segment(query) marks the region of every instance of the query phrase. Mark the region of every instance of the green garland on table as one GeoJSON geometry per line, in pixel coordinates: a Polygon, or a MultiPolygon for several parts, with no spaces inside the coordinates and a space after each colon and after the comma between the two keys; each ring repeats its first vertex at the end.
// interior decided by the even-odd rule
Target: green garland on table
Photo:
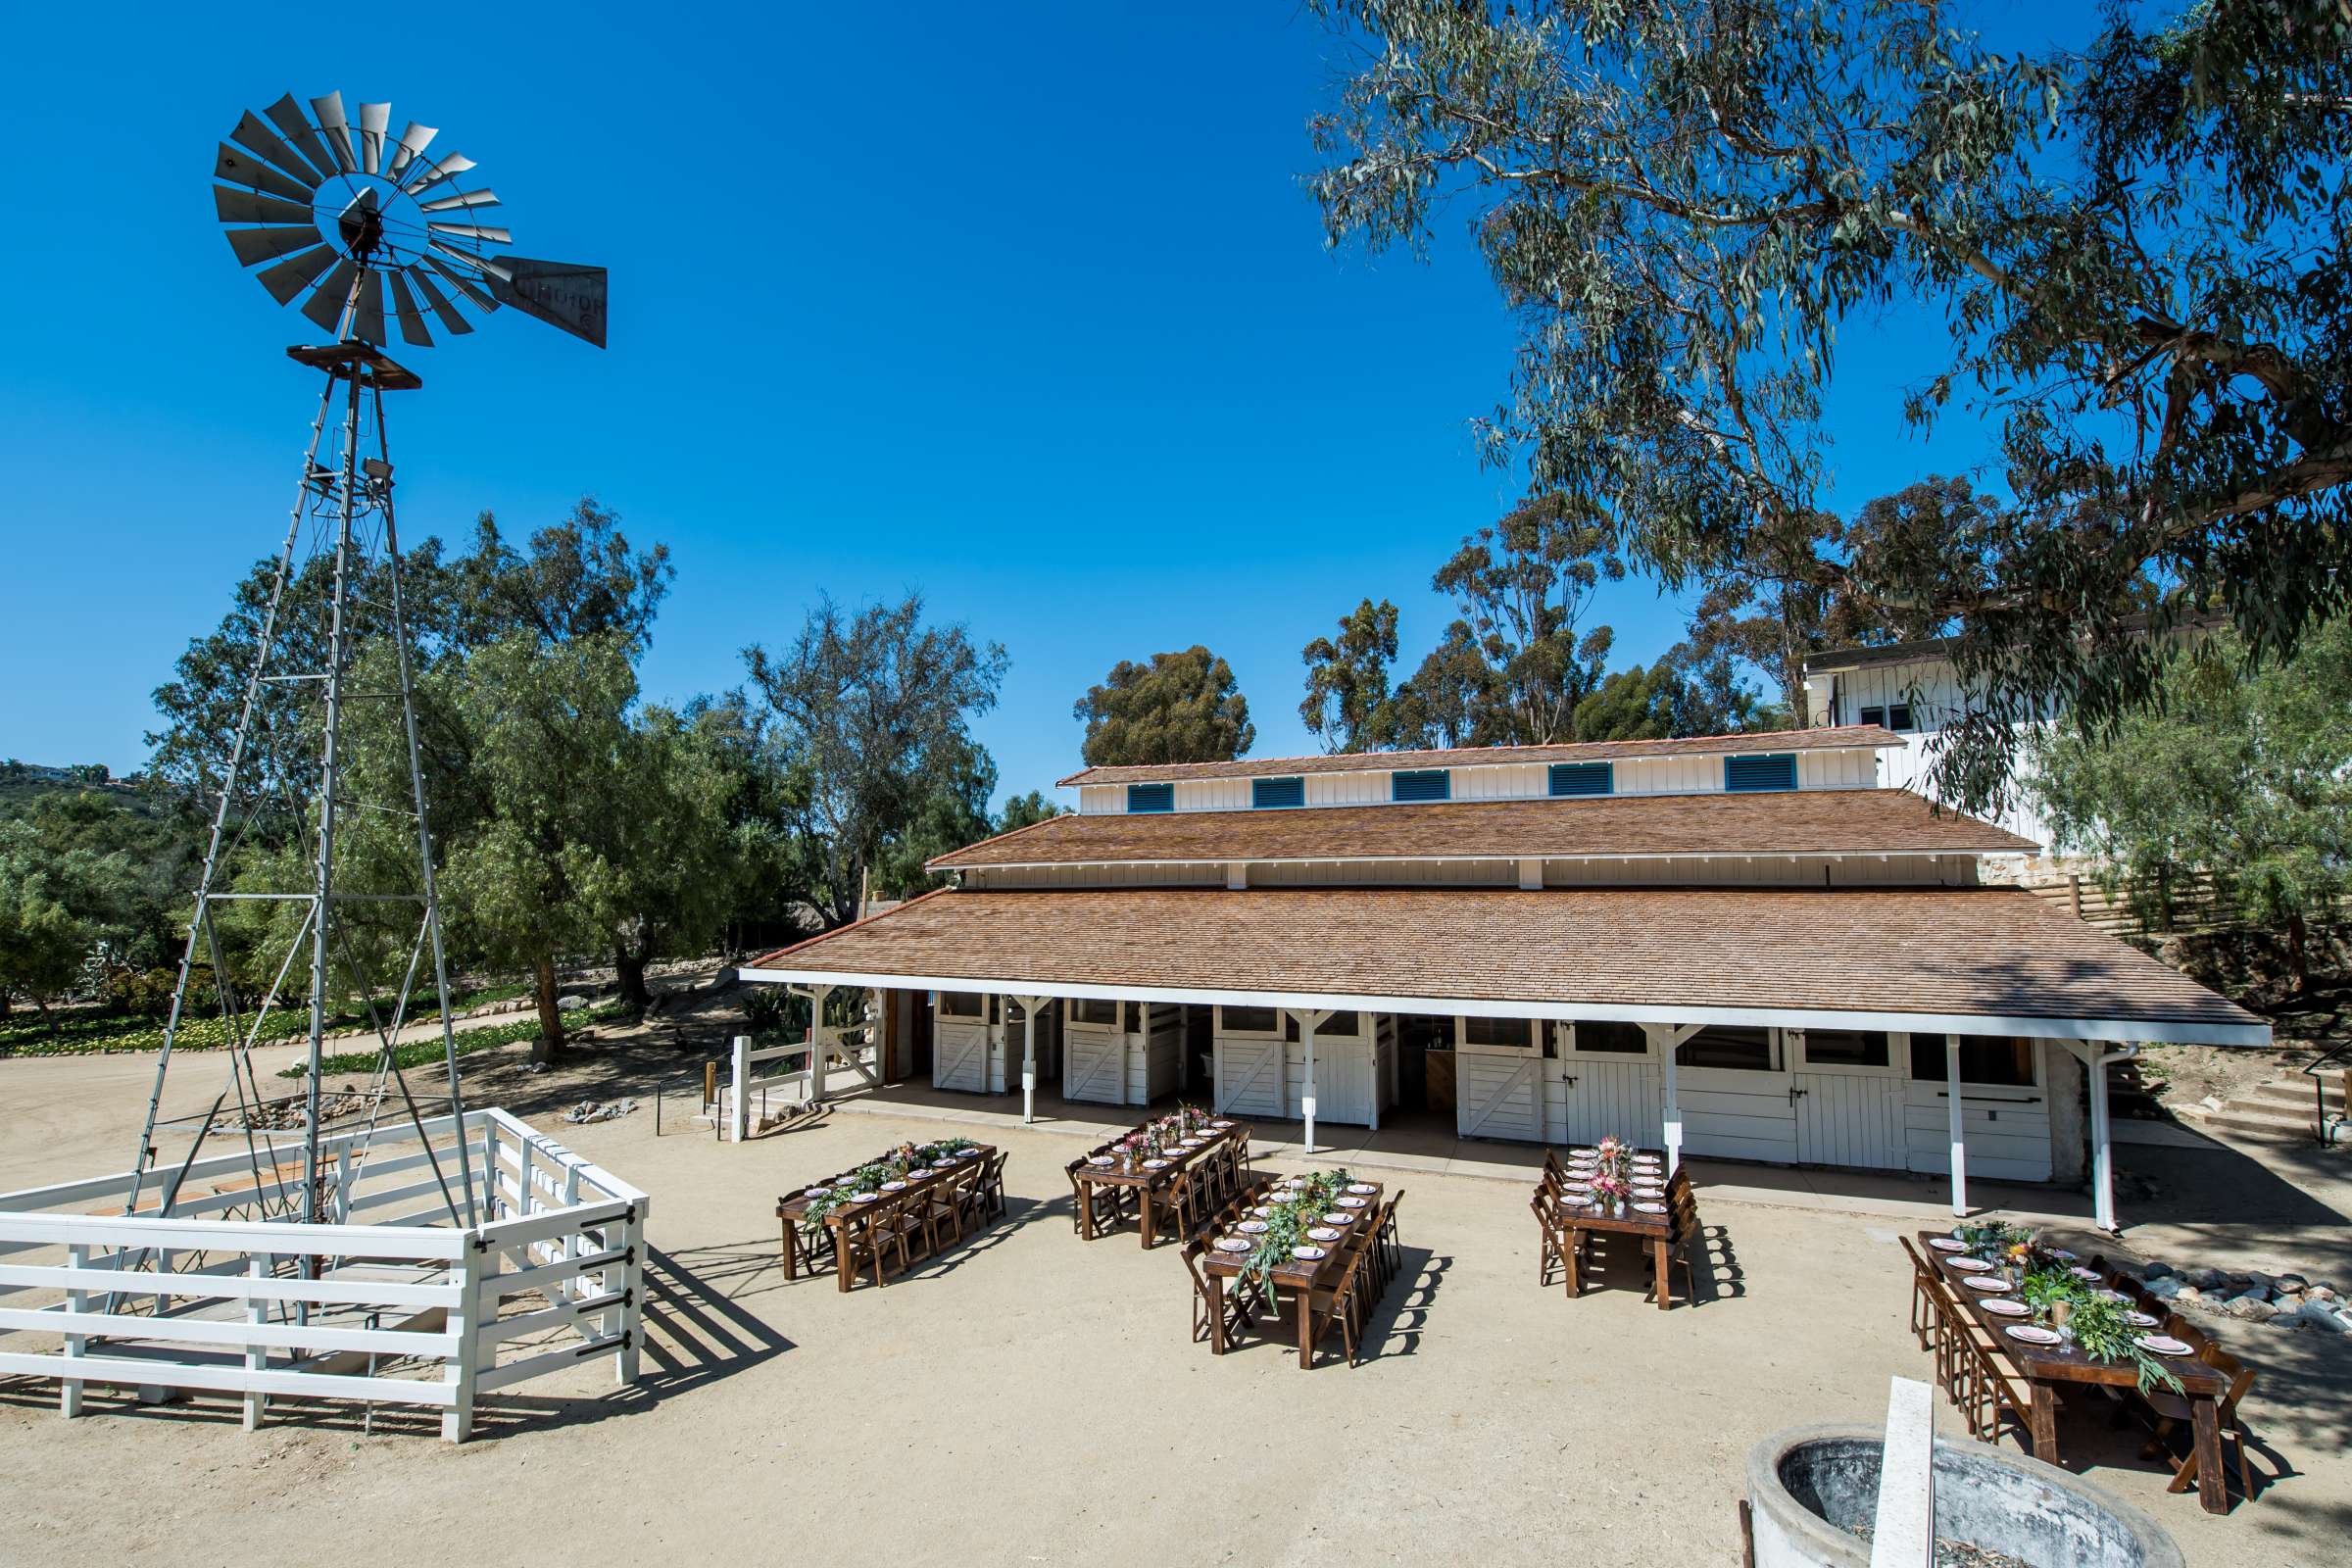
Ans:
{"type": "Polygon", "coordinates": [[[979,1147],[969,1138],[953,1137],[914,1148],[911,1154],[894,1154],[881,1161],[864,1164],[833,1181],[828,1192],[810,1200],[801,1220],[803,1232],[812,1242],[820,1239],[827,1216],[849,1205],[855,1193],[877,1190],[883,1181],[906,1179],[908,1170],[932,1166],[979,1147]]]}
{"type": "Polygon", "coordinates": [[[1308,1243],[1306,1231],[1320,1222],[1320,1216],[1331,1208],[1333,1201],[1354,1178],[1344,1168],[1310,1176],[1307,1187],[1298,1190],[1277,1187],[1267,1200],[1266,1231],[1259,1236],[1244,1266],[1246,1274],[1264,1288],[1272,1287],[1272,1270],[1290,1261],[1293,1248],[1308,1243]]]}

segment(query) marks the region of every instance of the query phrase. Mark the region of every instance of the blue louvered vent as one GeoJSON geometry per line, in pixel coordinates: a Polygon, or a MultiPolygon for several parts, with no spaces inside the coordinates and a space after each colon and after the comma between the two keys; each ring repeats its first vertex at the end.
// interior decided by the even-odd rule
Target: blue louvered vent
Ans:
{"type": "Polygon", "coordinates": [[[1396,802],[1429,802],[1446,801],[1450,798],[1449,773],[1443,769],[1393,772],[1392,799],[1396,802]]]}
{"type": "Polygon", "coordinates": [[[1260,777],[1252,780],[1252,808],[1295,808],[1303,806],[1303,778],[1297,776],[1284,777],[1260,777]]]}
{"type": "Polygon", "coordinates": [[[1725,790],[1737,792],[1792,790],[1797,787],[1796,762],[1793,754],[1732,755],[1725,759],[1725,790]]]}
{"type": "Polygon", "coordinates": [[[1557,763],[1548,767],[1549,794],[1554,797],[1607,795],[1613,793],[1613,764],[1603,761],[1583,763],[1557,763]]]}
{"type": "Polygon", "coordinates": [[[1127,810],[1132,813],[1172,811],[1174,803],[1172,782],[1152,784],[1131,784],[1127,790],[1127,810]]]}

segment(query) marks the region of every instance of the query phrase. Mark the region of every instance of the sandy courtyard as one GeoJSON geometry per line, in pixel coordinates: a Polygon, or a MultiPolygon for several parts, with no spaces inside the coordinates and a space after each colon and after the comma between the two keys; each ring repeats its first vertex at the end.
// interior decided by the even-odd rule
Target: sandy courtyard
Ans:
{"type": "MultiPolygon", "coordinates": [[[[53,1385],[0,1377],[0,1464],[9,1503],[0,1563],[398,1562],[459,1550],[477,1560],[1282,1563],[1640,1561],[1736,1563],[1743,1454],[1756,1438],[1786,1424],[1882,1415],[1889,1375],[1930,1375],[1905,1327],[1908,1287],[1895,1214],[1742,1200],[1701,1181],[1714,1267],[1698,1305],[1661,1313],[1622,1286],[1570,1301],[1535,1286],[1535,1235],[1522,1185],[1478,1177],[1395,1171],[1408,1266],[1375,1313],[1364,1364],[1351,1371],[1335,1352],[1304,1374],[1285,1348],[1259,1341],[1220,1360],[1187,1339],[1189,1284],[1175,1250],[1074,1239],[1061,1164],[1080,1147],[1068,1132],[989,1130],[1008,1151],[1009,1222],[884,1290],[838,1295],[829,1280],[783,1281],[772,1206],[779,1191],[942,1126],[910,1115],[840,1111],[812,1129],[729,1147],[637,1115],[578,1129],[554,1122],[549,1105],[618,1084],[532,1081],[485,1059],[482,1086],[652,1197],[645,1381],[615,1390],[609,1360],[488,1401],[476,1441],[452,1447],[411,1415],[280,1407],[261,1434],[243,1434],[226,1396],[144,1411],[94,1389],[85,1420],[59,1419],[53,1385]]],[[[2246,1328],[2226,1336],[2259,1370],[2248,1412],[2271,1488],[2221,1519],[2162,1491],[2163,1476],[2095,1409],[2061,1416],[2070,1457],[2167,1525],[2194,1564],[2339,1562],[2352,1526],[2352,1341],[2246,1328]]],[[[119,1167],[134,1129],[143,1058],[0,1063],[0,1189],[119,1167]]],[[[2295,1215],[2313,1244],[2343,1242],[2342,1215],[2318,1204],[2295,1215]]]]}

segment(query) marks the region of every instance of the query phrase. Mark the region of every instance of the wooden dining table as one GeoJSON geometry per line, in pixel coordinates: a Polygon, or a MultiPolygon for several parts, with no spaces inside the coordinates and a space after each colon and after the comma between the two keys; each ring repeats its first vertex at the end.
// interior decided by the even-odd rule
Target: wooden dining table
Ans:
{"type": "MultiPolygon", "coordinates": [[[[1669,1309],[1671,1293],[1668,1288],[1670,1255],[1673,1244],[1672,1206],[1665,1195],[1668,1179],[1663,1151],[1639,1149],[1633,1151],[1635,1180],[1652,1179],[1659,1190],[1657,1196],[1638,1195],[1637,1201],[1655,1203],[1661,1211],[1649,1214],[1629,1203],[1619,1215],[1609,1216],[1598,1202],[1582,1203],[1564,1192],[1559,1199],[1560,1217],[1571,1229],[1626,1235],[1651,1250],[1659,1310],[1669,1309]],[[1654,1159],[1655,1165],[1641,1162],[1654,1159]]],[[[1571,1156],[1592,1151],[1572,1148],[1571,1156]]],[[[1576,1166],[1568,1166],[1571,1181],[1575,1180],[1576,1166]]],[[[1581,1295],[1581,1280],[1577,1280],[1576,1294],[1581,1295]]]]}
{"type": "MultiPolygon", "coordinates": [[[[1358,1182],[1369,1191],[1343,1195],[1365,1200],[1359,1207],[1336,1206],[1328,1212],[1350,1214],[1350,1222],[1333,1242],[1313,1244],[1324,1247],[1326,1254],[1321,1260],[1288,1260],[1269,1271],[1271,1288],[1293,1292],[1299,1367],[1311,1367],[1313,1350],[1311,1292],[1336,1287],[1347,1266],[1348,1251],[1362,1233],[1377,1224],[1384,1189],[1379,1182],[1358,1182]]],[[[1216,1296],[1209,1315],[1211,1353],[1223,1354],[1228,1348],[1224,1327],[1224,1296],[1227,1280],[1237,1280],[1247,1271],[1249,1254],[1220,1250],[1213,1243],[1200,1256],[1200,1263],[1216,1296]]]]}
{"type": "MultiPolygon", "coordinates": [[[[2003,1329],[2031,1320],[2005,1316],[1985,1309],[1986,1293],[1965,1284],[1976,1271],[1953,1267],[1954,1254],[1933,1245],[1950,1239],[1947,1232],[1923,1230],[1917,1233],[1922,1254],[1930,1258],[1955,1298],[2008,1357],[2030,1390],[2029,1436],[2034,1457],[2061,1467],[2055,1409],[2061,1386],[2137,1388],[2137,1369],[2129,1361],[2107,1361],[2089,1355],[2070,1340],[2057,1346],[2035,1346],[2009,1337],[2003,1329]]],[[[2159,1357],[2180,1384],[2180,1393],[2191,1408],[2200,1503],[2207,1512],[2226,1513],[2229,1506],[2220,1432],[2219,1399],[2229,1391],[2229,1379],[2194,1355],[2159,1357]]],[[[2119,1291],[2159,1326],[2146,1332],[2171,1334],[2193,1346],[2202,1334],[2112,1266],[2097,1271],[2106,1288],[2119,1291]]]]}
{"type": "MultiPolygon", "coordinates": [[[[919,1197],[976,1166],[984,1167],[997,1152],[992,1146],[974,1144],[961,1157],[937,1163],[926,1177],[909,1177],[903,1189],[877,1194],[874,1200],[836,1206],[818,1221],[831,1231],[839,1291],[847,1293],[853,1288],[854,1274],[845,1229],[854,1218],[886,1197],[894,1200],[919,1197]]],[[[842,1178],[833,1178],[795,1191],[780,1199],[775,1211],[782,1222],[787,1280],[798,1280],[807,1261],[800,1235],[808,1210],[819,1195],[811,1189],[835,1187],[842,1178]]],[[[880,1158],[862,1163],[843,1175],[853,1174],[864,1164],[878,1164],[894,1155],[886,1154],[880,1158]]]]}
{"type": "MultiPolygon", "coordinates": [[[[1155,1199],[1172,1186],[1178,1177],[1200,1166],[1231,1143],[1247,1148],[1252,1132],[1247,1124],[1219,1117],[1203,1133],[1203,1142],[1193,1150],[1173,1152],[1158,1157],[1164,1162],[1154,1169],[1140,1160],[1133,1171],[1116,1162],[1099,1165],[1083,1160],[1074,1171],[1081,1220],[1079,1233],[1083,1239],[1094,1239],[1093,1205],[1096,1189],[1119,1187],[1136,1190],[1139,1199],[1141,1247],[1148,1250],[1156,1244],[1155,1199]]],[[[1140,1135],[1153,1124],[1148,1121],[1111,1142],[1140,1135]]]]}

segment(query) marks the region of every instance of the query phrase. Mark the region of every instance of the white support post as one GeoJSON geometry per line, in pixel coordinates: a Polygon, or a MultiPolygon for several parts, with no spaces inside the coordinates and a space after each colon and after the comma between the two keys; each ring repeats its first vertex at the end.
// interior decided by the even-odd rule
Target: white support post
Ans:
{"type": "MultiPolygon", "coordinates": [[[[267,1395],[249,1390],[243,1396],[242,1426],[245,1431],[259,1430],[266,1412],[267,1395]]],[[[258,1327],[266,1322],[270,1303],[258,1292],[246,1301],[246,1321],[258,1327]]],[[[247,1348],[245,1358],[247,1368],[258,1371],[267,1368],[267,1347],[258,1342],[247,1348]]],[[[249,1275],[256,1280],[265,1279],[271,1272],[269,1255],[257,1252],[250,1258],[249,1275]]],[[[348,1145],[338,1161],[338,1175],[348,1172],[348,1145]]]]}
{"type": "Polygon", "coordinates": [[[1679,1025],[1645,1023],[1641,1027],[1660,1053],[1662,1061],[1662,1134],[1665,1150],[1667,1174],[1671,1176],[1679,1168],[1684,1132],[1679,1103],[1676,1070],[1679,1048],[1704,1026],[1696,1024],[1679,1025]]]}
{"type": "Polygon", "coordinates": [[[823,1013],[832,986],[820,984],[808,987],[791,987],[791,993],[808,998],[811,1008],[809,1030],[807,1042],[809,1093],[807,1103],[811,1107],[822,1104],[826,1098],[825,1047],[823,1013]]]}
{"type": "Polygon", "coordinates": [[[2136,1056],[2139,1048],[2132,1046],[2102,1054],[2095,1045],[2080,1049],[2089,1074],[2089,1102],[2092,1147],[2091,1172],[2095,1226],[2113,1235],[2118,1231],[2113,1189],[2112,1129],[2107,1071],[2109,1064],[2136,1056]]]}
{"type": "Polygon", "coordinates": [[[1037,996],[1009,996],[1005,999],[1021,1008],[1024,1022],[1021,1081],[1023,1100],[1022,1119],[1025,1125],[1034,1122],[1034,1096],[1036,1084],[1035,1047],[1041,1009],[1050,1003],[1051,999],[1037,996]]]}
{"type": "MultiPolygon", "coordinates": [[[[60,1414],[68,1419],[82,1414],[83,1380],[66,1376],[60,1380],[60,1414]]],[[[79,1334],[63,1335],[62,1354],[70,1362],[83,1353],[87,1338],[79,1334]]],[[[69,1248],[70,1264],[74,1271],[87,1269],[90,1256],[90,1247],[76,1244],[69,1248]]],[[[77,1289],[67,1292],[69,1310],[78,1313],[89,1310],[91,1293],[77,1289]]]]}
{"type": "Polygon", "coordinates": [[[485,1116],[481,1121],[482,1164],[484,1175],[484,1200],[481,1217],[486,1224],[500,1217],[499,1207],[503,1200],[502,1190],[503,1174],[498,1156],[499,1142],[498,1122],[485,1116]]]}
{"type": "MultiPolygon", "coordinates": [[[[352,1179],[351,1146],[347,1143],[337,1150],[335,1169],[335,1195],[333,1208],[334,1223],[348,1224],[352,1195],[351,1189],[352,1179]]],[[[462,1148],[462,1133],[459,1143],[462,1148]]]]}
{"type": "Polygon", "coordinates": [[[1959,1036],[1947,1034],[1945,1039],[1950,1188],[1950,1202],[1954,1217],[1965,1217],[1969,1210],[1966,1190],[1966,1160],[1964,1139],[1965,1113],[1962,1099],[1959,1036]]]}
{"type": "Polygon", "coordinates": [[[450,1443],[464,1443],[471,1434],[482,1327],[496,1314],[495,1304],[485,1310],[482,1301],[482,1287],[498,1265],[490,1250],[468,1243],[451,1270],[460,1285],[459,1305],[448,1321],[457,1332],[456,1350],[445,1365],[445,1380],[452,1388],[452,1400],[442,1414],[442,1438],[450,1443]]]}
{"type": "Polygon", "coordinates": [[[1926,1383],[1898,1377],[1891,1379],[1870,1561],[1872,1568],[1930,1568],[1935,1559],[1934,1454],[1934,1390],[1926,1383]]]}
{"type": "Polygon", "coordinates": [[[730,1078],[731,1103],[728,1121],[728,1141],[741,1143],[747,1139],[748,1134],[751,1036],[739,1034],[731,1040],[731,1063],[730,1078]]]}
{"type": "MultiPolygon", "coordinates": [[[[1304,1050],[1301,1105],[1303,1128],[1302,1153],[1316,1153],[1316,1126],[1317,1095],[1315,1052],[1315,1039],[1317,1027],[1332,1016],[1332,1009],[1286,1009],[1299,1022],[1304,1050]]],[[[1377,1100],[1377,1086],[1373,1097],[1377,1100]]]]}

